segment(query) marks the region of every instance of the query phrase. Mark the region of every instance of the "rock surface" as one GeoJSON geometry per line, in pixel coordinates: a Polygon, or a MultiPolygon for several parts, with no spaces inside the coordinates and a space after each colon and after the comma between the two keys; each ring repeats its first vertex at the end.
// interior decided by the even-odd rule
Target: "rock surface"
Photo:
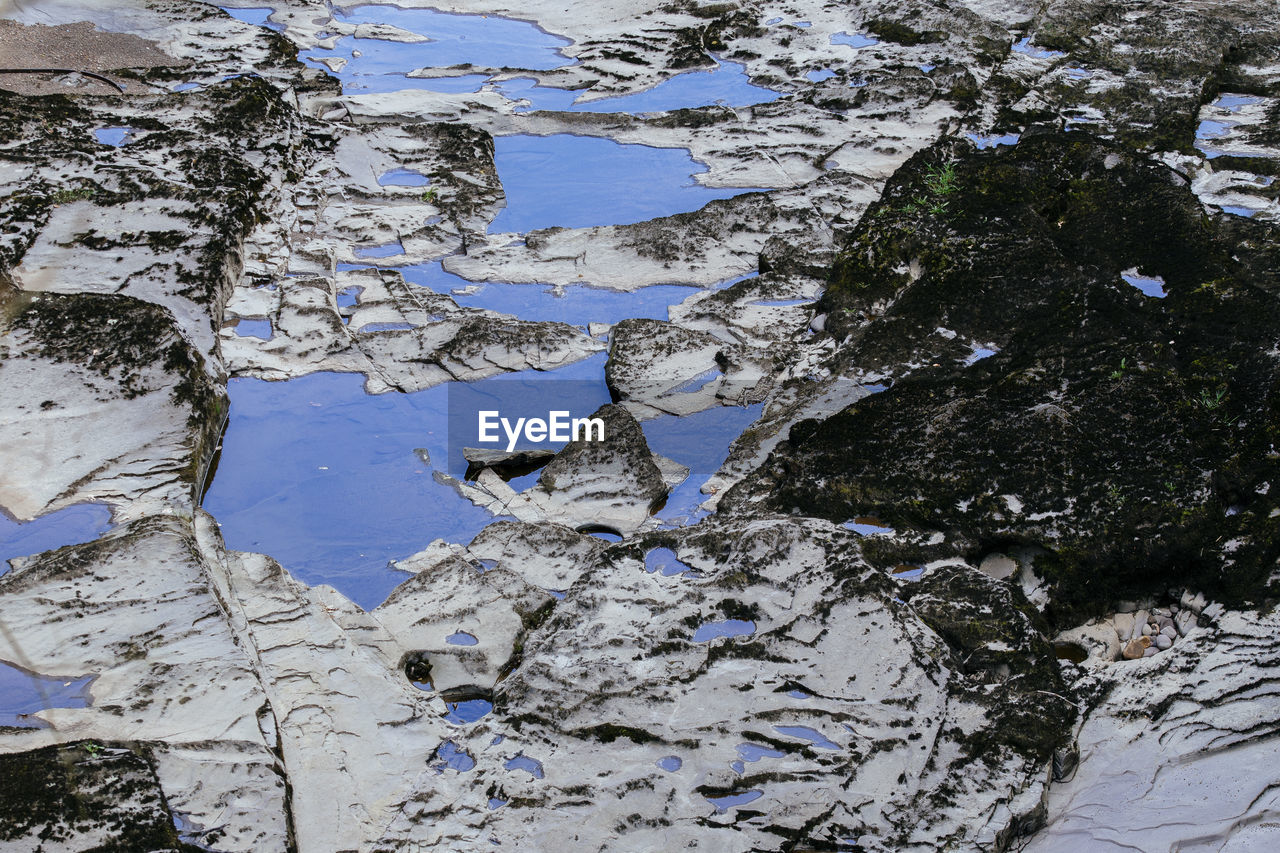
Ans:
{"type": "MultiPolygon", "coordinates": [[[[744,850],[1276,849],[1275,658],[1277,346],[1280,17],[1273,2],[1023,2],[704,4],[609,0],[591,6],[458,0],[447,11],[530,20],[563,40],[557,67],[402,67],[403,89],[361,90],[337,79],[358,56],[304,60],[359,36],[361,52],[432,43],[400,23],[359,23],[322,0],[279,0],[262,27],[189,0],[47,0],[0,10],[0,45],[23,47],[8,67],[79,67],[0,80],[0,506],[20,523],[90,499],[108,504],[114,526],[94,541],[15,558],[0,576],[0,662],[52,679],[89,679],[85,707],[47,707],[0,731],[0,850],[408,851],[425,849],[744,850]],[[323,370],[363,374],[368,392],[394,394],[529,369],[552,370],[607,350],[609,444],[571,443],[520,493],[483,459],[472,481],[434,474],[498,516],[468,544],[438,540],[394,565],[407,579],[368,613],[328,586],[306,587],[268,555],[229,551],[200,503],[226,416],[229,376],[286,380],[323,370]],[[636,223],[489,233],[507,204],[495,137],[572,135],[690,152],[693,184],[745,191],[696,210],[636,223]],[[680,448],[728,459],[702,486],[711,516],[683,527],[653,510],[699,485],[684,466],[653,453],[645,419],[752,403],[762,414],[730,447],[680,448]],[[487,281],[552,285],[554,295],[644,301],[648,284],[691,285],[675,305],[553,322],[470,305],[487,281]],[[593,114],[590,102],[737,74],[768,91],[752,104],[593,114]],[[569,109],[535,108],[556,87],[569,109]],[[383,181],[401,168],[421,182],[383,181]]],[[[225,0],[240,16],[261,16],[261,0],[225,0]]]]}

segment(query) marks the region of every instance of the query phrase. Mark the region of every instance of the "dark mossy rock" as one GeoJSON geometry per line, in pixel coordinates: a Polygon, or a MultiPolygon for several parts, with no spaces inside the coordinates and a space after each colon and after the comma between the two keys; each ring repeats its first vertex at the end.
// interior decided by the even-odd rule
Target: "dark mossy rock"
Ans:
{"type": "Polygon", "coordinates": [[[733,38],[741,36],[758,35],[761,31],[753,15],[747,11],[726,4],[693,10],[698,18],[711,18],[706,25],[681,28],[675,32],[668,65],[673,69],[681,69],[714,66],[716,61],[710,56],[711,52],[722,52],[733,38]]]}
{"type": "Polygon", "coordinates": [[[50,850],[79,849],[107,853],[135,853],[139,851],[183,851],[200,849],[180,841],[171,813],[148,760],[135,749],[83,742],[0,756],[0,843],[9,849],[50,850]]]}
{"type": "Polygon", "coordinates": [[[994,748],[1007,747],[1038,760],[1045,761],[1068,740],[1077,711],[1061,678],[1053,646],[1046,640],[1044,621],[1018,590],[965,565],[947,565],[931,571],[909,589],[908,601],[914,611],[945,641],[955,655],[950,665],[962,675],[953,688],[963,693],[966,699],[985,707],[991,721],[975,738],[965,740],[969,759],[977,757],[994,748]]]}
{"type": "Polygon", "coordinates": [[[982,152],[943,145],[906,163],[845,245],[825,296],[843,370],[878,369],[900,377],[888,391],[865,399],[824,422],[801,422],[743,493],[765,494],[774,507],[838,520],[871,514],[901,527],[945,531],[968,551],[1021,543],[1049,549],[1035,567],[1049,581],[1061,619],[1074,619],[1122,598],[1186,584],[1234,602],[1263,600],[1280,548],[1273,511],[1280,510],[1280,370],[1274,350],[1280,331],[1275,259],[1276,229],[1264,224],[1206,214],[1180,175],[1163,166],[1081,133],[1030,136],[1015,147],[982,152]],[[1163,279],[1167,298],[1145,296],[1120,276],[1130,268],[1163,279]],[[968,366],[963,360],[976,342],[999,348],[999,354],[968,366]]]}
{"type": "Polygon", "coordinates": [[[866,29],[883,41],[912,46],[921,44],[938,42],[944,40],[945,34],[939,30],[923,31],[917,30],[902,21],[886,18],[876,18],[867,22],[866,29]]]}

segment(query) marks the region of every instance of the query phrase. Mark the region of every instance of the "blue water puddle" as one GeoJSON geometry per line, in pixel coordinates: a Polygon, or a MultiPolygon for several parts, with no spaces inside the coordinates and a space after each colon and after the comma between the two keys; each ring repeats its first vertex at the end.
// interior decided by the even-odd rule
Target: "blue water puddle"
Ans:
{"type": "Polygon", "coordinates": [[[488,800],[488,808],[491,810],[496,810],[506,805],[509,801],[509,800],[493,797],[488,800]]]}
{"type": "Polygon", "coordinates": [[[185,92],[200,88],[202,87],[200,83],[192,82],[185,82],[174,85],[170,90],[170,91],[177,93],[185,92]]]}
{"type": "Polygon", "coordinates": [[[437,773],[442,773],[445,768],[461,772],[467,772],[473,769],[476,764],[475,760],[450,739],[443,742],[437,750],[437,756],[442,759],[441,763],[435,766],[437,773]]]}
{"type": "Polygon", "coordinates": [[[395,322],[379,322],[367,323],[356,328],[354,331],[366,333],[396,331],[407,331],[416,328],[415,324],[401,321],[395,322]]]}
{"type": "Polygon", "coordinates": [[[812,698],[813,694],[801,689],[794,689],[787,692],[787,695],[792,698],[799,700],[806,700],[812,698]]]}
{"type": "Polygon", "coordinates": [[[668,396],[678,394],[694,393],[701,390],[710,383],[723,375],[718,368],[712,368],[686,381],[666,392],[662,396],[668,396]]]}
{"type": "Polygon", "coordinates": [[[717,812],[723,813],[733,808],[751,803],[763,796],[763,792],[756,790],[751,790],[744,792],[722,796],[703,795],[716,808],[717,812]]]}
{"type": "Polygon", "coordinates": [[[936,68],[938,66],[931,64],[922,64],[918,66],[923,73],[927,74],[936,68]]]}
{"type": "Polygon", "coordinates": [[[380,75],[362,75],[354,77],[343,84],[343,92],[350,95],[369,94],[377,94],[414,89],[446,94],[474,93],[480,91],[490,78],[483,74],[431,77],[410,77],[399,74],[382,74],[380,75]]]}
{"type": "Polygon", "coordinates": [[[541,762],[520,754],[504,762],[504,768],[510,770],[522,770],[530,773],[533,778],[538,779],[544,778],[544,771],[541,762]]]}
{"type": "Polygon", "coordinates": [[[472,634],[460,631],[452,634],[446,637],[446,643],[459,646],[473,646],[478,644],[478,639],[472,634]]]}
{"type": "Polygon", "coordinates": [[[271,340],[273,332],[270,320],[264,319],[241,319],[236,322],[234,329],[235,334],[240,337],[255,337],[265,340],[271,340]]]}
{"type": "Polygon", "coordinates": [[[754,763],[766,758],[779,758],[786,755],[783,751],[757,744],[746,742],[737,745],[736,750],[740,760],[749,763],[754,763]]]}
{"type": "Polygon", "coordinates": [[[845,522],[841,526],[862,536],[881,535],[891,535],[895,532],[893,528],[874,518],[866,517],[861,517],[845,522]]]}
{"type": "Polygon", "coordinates": [[[684,285],[654,285],[630,292],[621,292],[581,285],[574,285],[558,289],[541,284],[515,284],[491,282],[476,284],[444,270],[440,262],[436,262],[397,268],[407,282],[450,296],[460,305],[514,315],[524,320],[537,321],[558,321],[583,328],[592,322],[613,324],[627,318],[668,319],[670,306],[678,304],[699,290],[695,287],[684,285]]]}
{"type": "Polygon", "coordinates": [[[482,699],[473,699],[449,704],[449,712],[446,716],[447,720],[458,725],[474,723],[491,713],[493,709],[492,703],[482,699]]]}
{"type": "Polygon", "coordinates": [[[655,515],[660,519],[680,524],[705,514],[697,508],[708,498],[700,492],[702,485],[717,471],[727,458],[732,442],[758,419],[763,409],[763,403],[745,407],[717,406],[707,410],[684,416],[667,415],[644,421],[641,425],[651,451],[675,461],[690,469],[690,475],[670,493],[664,506],[655,515]]]}
{"type": "Polygon", "coordinates": [[[611,543],[618,543],[624,540],[620,534],[610,531],[597,529],[584,531],[589,535],[611,543]]]}
{"type": "Polygon", "coordinates": [[[265,26],[278,31],[284,30],[282,25],[269,21],[269,16],[274,13],[274,9],[266,7],[244,8],[220,7],[225,13],[238,20],[256,26],[265,26]]]}
{"type": "Polygon", "coordinates": [[[706,643],[714,639],[753,635],[757,627],[752,620],[727,619],[726,620],[703,623],[694,633],[692,639],[693,643],[706,643]]]}
{"type": "Polygon", "coordinates": [[[1233,124],[1229,122],[1216,121],[1210,120],[1202,120],[1197,127],[1196,135],[1197,139],[1215,139],[1224,137],[1228,135],[1233,124]]]}
{"type": "Polygon", "coordinates": [[[1211,106],[1224,109],[1233,113],[1238,113],[1243,106],[1248,106],[1262,103],[1262,98],[1254,96],[1236,94],[1224,93],[1212,102],[1211,106]]]}
{"type": "Polygon", "coordinates": [[[26,716],[48,708],[83,708],[89,705],[89,686],[96,676],[86,676],[78,678],[56,678],[34,674],[0,661],[0,726],[31,728],[41,728],[47,725],[38,719],[26,716]]]}
{"type": "Polygon", "coordinates": [[[403,246],[398,242],[394,242],[377,246],[358,246],[353,248],[353,253],[356,258],[369,259],[373,259],[397,256],[404,253],[403,246]]]}
{"type": "Polygon", "coordinates": [[[831,35],[830,43],[834,45],[845,45],[857,49],[874,45],[879,44],[879,40],[871,36],[860,33],[855,33],[842,32],[831,35]]]}
{"type": "Polygon", "coordinates": [[[362,288],[358,286],[353,286],[342,289],[336,293],[336,303],[339,308],[346,307],[353,307],[357,304],[362,288]]]}
{"type": "Polygon", "coordinates": [[[493,16],[457,14],[427,9],[404,9],[387,5],[362,5],[349,10],[335,9],[335,20],[348,24],[388,24],[430,39],[416,42],[403,42],[349,35],[339,38],[332,49],[319,48],[304,52],[302,59],[313,66],[327,69],[318,59],[345,58],[347,63],[337,74],[347,91],[390,91],[409,88],[441,89],[436,87],[475,84],[474,79],[464,84],[442,82],[443,78],[412,78],[404,75],[421,68],[472,65],[481,67],[547,70],[570,64],[574,61],[560,51],[572,42],[545,32],[532,23],[493,16]]]}
{"type": "Polygon", "coordinates": [[[690,566],[679,560],[674,551],[665,547],[660,547],[649,550],[645,556],[645,571],[651,574],[657,573],[667,577],[689,573],[693,576],[702,576],[690,566]]]}
{"type": "Polygon", "coordinates": [[[752,301],[750,304],[754,306],[769,307],[793,307],[803,305],[812,304],[815,300],[811,298],[801,298],[799,299],[783,299],[779,300],[761,299],[752,301]]]}
{"type": "Polygon", "coordinates": [[[601,99],[574,105],[569,109],[599,113],[634,113],[659,112],[720,104],[733,107],[741,107],[770,102],[781,98],[781,93],[751,84],[742,64],[721,59],[714,69],[703,71],[688,71],[667,79],[650,89],[623,96],[601,99]]]}
{"type": "Polygon", "coordinates": [[[838,751],[843,748],[828,739],[815,729],[805,726],[774,726],[775,730],[784,736],[807,740],[818,748],[838,751]]]}
{"type": "MultiPolygon", "coordinates": [[[[438,536],[452,542],[468,542],[493,517],[432,477],[432,469],[413,451],[424,448],[436,467],[462,478],[467,463],[448,441],[450,401],[448,384],[413,393],[366,394],[359,374],[318,373],[282,382],[236,377],[228,383],[232,410],[219,464],[203,506],[219,520],[228,548],[270,554],[307,584],[329,583],[365,609],[377,605],[405,576],[387,566],[388,560],[408,558],[438,536]]],[[[555,371],[526,371],[459,386],[469,394],[542,398],[568,380],[580,408],[592,411],[610,399],[602,371],[605,353],[555,371]]]]}
{"type": "Polygon", "coordinates": [[[1225,213],[1246,218],[1251,218],[1259,211],[1247,207],[1232,205],[1222,205],[1221,210],[1225,213]]]}
{"type": "Polygon", "coordinates": [[[506,80],[494,84],[495,90],[511,101],[526,100],[528,104],[515,107],[514,111],[518,113],[530,112],[538,110],[563,111],[575,111],[575,101],[582,94],[582,90],[571,90],[539,85],[535,78],[520,77],[506,80]]]}
{"type": "Polygon", "coordinates": [[[495,138],[495,163],[508,203],[490,226],[490,233],[521,232],[554,226],[575,227],[632,223],[699,209],[708,202],[754,191],[750,188],[707,188],[696,183],[691,176],[707,171],[684,149],[665,149],[636,144],[623,144],[600,138],[558,134],[546,136],[515,135],[495,138]]]}
{"type": "Polygon", "coordinates": [[[997,349],[979,346],[973,346],[970,355],[965,358],[963,362],[965,366],[970,366],[978,362],[995,355],[999,352],[997,349]]]}
{"type": "Polygon", "coordinates": [[[1031,44],[1031,38],[1027,36],[1014,43],[1011,47],[1012,51],[1035,58],[1043,59],[1058,58],[1066,55],[1065,53],[1035,46],[1031,44]]]}
{"type": "Polygon", "coordinates": [[[810,21],[803,21],[793,21],[790,25],[798,28],[805,29],[810,28],[812,25],[810,21]]]}
{"type": "Polygon", "coordinates": [[[806,78],[811,82],[817,83],[831,78],[837,76],[835,71],[828,68],[806,71],[806,78]]]}
{"type": "Polygon", "coordinates": [[[27,522],[17,522],[0,510],[0,576],[9,570],[7,560],[17,557],[33,555],[66,546],[91,542],[111,528],[111,514],[109,508],[100,504],[78,504],[45,515],[27,522]]]}
{"type": "Polygon", "coordinates": [[[722,281],[715,285],[713,289],[720,290],[726,289],[736,284],[749,279],[759,277],[758,270],[722,281]]]}
{"type": "Polygon", "coordinates": [[[657,760],[655,763],[659,768],[667,772],[676,772],[680,770],[683,764],[682,759],[676,756],[667,756],[657,760]]]}
{"type": "Polygon", "coordinates": [[[1136,268],[1122,272],[1121,277],[1125,282],[1141,291],[1144,295],[1157,298],[1164,298],[1167,294],[1164,288],[1164,279],[1158,276],[1153,277],[1140,275],[1136,268]]]}
{"type": "Polygon", "coordinates": [[[377,183],[382,186],[422,187],[430,185],[430,179],[417,171],[399,168],[384,173],[377,178],[377,183]]]}
{"type": "Polygon", "coordinates": [[[516,107],[515,112],[529,112],[539,110],[590,112],[606,114],[626,112],[636,114],[696,108],[718,104],[733,107],[743,107],[774,101],[781,97],[781,93],[751,84],[744,65],[722,59],[713,70],[688,71],[667,79],[651,88],[630,94],[577,103],[584,92],[541,86],[532,78],[517,78],[496,84],[495,88],[510,100],[527,100],[528,104],[516,107]]]}
{"type": "Polygon", "coordinates": [[[1017,144],[1020,139],[1020,134],[1016,133],[1012,133],[1000,135],[992,135],[982,136],[970,133],[966,135],[970,140],[974,142],[975,146],[980,150],[1001,146],[1012,146],[1017,144]]]}
{"type": "Polygon", "coordinates": [[[133,141],[133,128],[127,127],[106,127],[93,130],[97,141],[102,144],[114,147],[121,147],[133,141]]]}

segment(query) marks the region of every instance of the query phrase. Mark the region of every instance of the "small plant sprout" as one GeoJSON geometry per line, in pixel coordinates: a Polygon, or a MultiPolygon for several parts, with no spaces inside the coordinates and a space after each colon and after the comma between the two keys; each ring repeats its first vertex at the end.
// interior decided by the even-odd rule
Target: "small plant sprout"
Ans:
{"type": "Polygon", "coordinates": [[[1213,411],[1221,407],[1224,401],[1227,391],[1226,386],[1221,386],[1215,392],[1211,392],[1207,389],[1201,389],[1197,402],[1205,411],[1213,411]]]}
{"type": "Polygon", "coordinates": [[[956,182],[955,162],[949,162],[940,166],[935,165],[927,167],[925,183],[928,190],[935,196],[945,196],[957,192],[959,188],[956,182]]]}

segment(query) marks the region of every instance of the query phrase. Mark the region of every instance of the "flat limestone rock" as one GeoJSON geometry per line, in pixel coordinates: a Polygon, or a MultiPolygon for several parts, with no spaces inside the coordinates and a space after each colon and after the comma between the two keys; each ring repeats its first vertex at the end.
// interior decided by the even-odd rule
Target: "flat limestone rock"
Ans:
{"type": "Polygon", "coordinates": [[[5,602],[5,631],[0,633],[0,658],[39,673],[72,677],[91,676],[88,708],[49,708],[34,715],[49,725],[0,738],[0,753],[81,740],[102,743],[131,741],[155,750],[159,784],[172,804],[206,829],[220,828],[224,850],[249,851],[283,846],[288,835],[284,786],[276,754],[274,722],[265,727],[260,719],[266,699],[256,666],[226,621],[216,592],[207,577],[188,520],[159,516],[119,526],[96,542],[47,553],[0,577],[0,594],[5,602]]]}
{"type": "Polygon", "coordinates": [[[225,407],[225,391],[205,372],[203,360],[181,336],[167,310],[122,295],[43,295],[25,298],[8,323],[0,347],[0,385],[6,404],[0,416],[0,505],[19,518],[30,518],[59,507],[87,500],[105,500],[121,505],[143,497],[189,503],[194,499],[196,469],[211,453],[225,407]],[[79,333],[73,330],[88,317],[93,323],[79,333]]]}
{"type": "Polygon", "coordinates": [[[1085,673],[1086,690],[1104,694],[1107,700],[1089,711],[1077,737],[1081,763],[1072,779],[1048,788],[1047,825],[1020,848],[1028,853],[1057,853],[1085,849],[1107,853],[1135,848],[1162,850],[1195,846],[1266,850],[1280,844],[1280,799],[1275,762],[1280,703],[1268,674],[1277,664],[1277,615],[1226,611],[1210,627],[1199,629],[1153,658],[1100,663],[1085,673]]]}

